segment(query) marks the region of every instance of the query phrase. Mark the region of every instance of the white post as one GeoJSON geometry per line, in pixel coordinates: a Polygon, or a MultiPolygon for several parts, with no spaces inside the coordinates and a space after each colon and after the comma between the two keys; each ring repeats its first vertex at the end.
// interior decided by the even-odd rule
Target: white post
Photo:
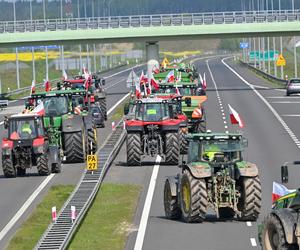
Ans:
{"type": "Polygon", "coordinates": [[[97,71],[96,58],[96,46],[97,45],[93,44],[93,48],[94,52],[93,53],[94,67],[94,73],[98,72],[97,71]]]}
{"type": "Polygon", "coordinates": [[[64,47],[62,44],[61,49],[61,64],[62,76],[64,73],[65,68],[64,55],[64,47]]]}
{"type": "MultiPolygon", "coordinates": [[[[281,35],[280,40],[280,54],[284,53],[283,52],[283,39],[281,35]]],[[[281,66],[281,79],[284,79],[284,73],[283,66],[281,66]]]]}
{"type": "Polygon", "coordinates": [[[49,72],[48,57],[48,49],[46,45],[45,47],[45,57],[46,61],[45,59],[46,67],[46,81],[50,80],[49,79],[49,72]]]}
{"type": "MultiPolygon", "coordinates": [[[[277,77],[277,69],[276,60],[274,60],[274,76],[277,77]]],[[[275,37],[273,37],[273,45],[274,55],[275,57],[276,48],[275,37]]]]}
{"type": "Polygon", "coordinates": [[[86,53],[87,53],[86,57],[87,63],[86,62],[87,68],[90,72],[90,70],[89,55],[89,46],[90,45],[86,44],[86,53]]]}
{"type": "Polygon", "coordinates": [[[80,62],[79,70],[81,71],[83,65],[82,60],[82,48],[80,43],[79,48],[79,64],[80,62]]]}
{"type": "Polygon", "coordinates": [[[45,0],[43,0],[43,13],[44,23],[46,19],[46,11],[45,0]]]}
{"type": "Polygon", "coordinates": [[[34,55],[35,51],[34,53],[34,47],[32,47],[32,67],[33,81],[36,81],[36,77],[35,66],[35,59],[34,55]]]}
{"type": "Polygon", "coordinates": [[[296,79],[298,75],[297,70],[297,51],[296,42],[296,38],[295,35],[293,39],[294,43],[294,72],[295,70],[294,75],[294,76],[296,79]]]}
{"type": "Polygon", "coordinates": [[[20,89],[20,82],[19,67],[19,62],[18,53],[18,49],[17,46],[15,52],[16,50],[16,69],[17,83],[17,89],[20,89]]]}
{"type": "Polygon", "coordinates": [[[270,74],[271,68],[270,53],[270,37],[267,37],[267,43],[268,57],[268,74],[270,74]]]}
{"type": "Polygon", "coordinates": [[[2,81],[0,77],[0,95],[2,95],[2,81]]]}
{"type": "Polygon", "coordinates": [[[32,0],[30,0],[30,18],[31,22],[33,18],[32,9],[32,0]]]}
{"type": "Polygon", "coordinates": [[[63,19],[63,5],[62,0],[60,0],[60,9],[61,15],[61,19],[63,19]]]}
{"type": "Polygon", "coordinates": [[[80,9],[79,0],[77,2],[77,15],[78,13],[77,17],[80,18],[80,9]]]}
{"type": "Polygon", "coordinates": [[[256,52],[256,38],[253,38],[253,44],[254,58],[254,63],[255,69],[257,67],[256,52]]]}

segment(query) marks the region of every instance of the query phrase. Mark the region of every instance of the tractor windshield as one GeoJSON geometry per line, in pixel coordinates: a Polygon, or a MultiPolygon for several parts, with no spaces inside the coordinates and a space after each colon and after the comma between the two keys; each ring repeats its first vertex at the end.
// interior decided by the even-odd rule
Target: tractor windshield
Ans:
{"type": "Polygon", "coordinates": [[[155,121],[159,121],[163,120],[168,119],[170,118],[169,109],[168,103],[139,103],[137,104],[136,113],[136,119],[138,120],[154,122],[155,121]]]}
{"type": "Polygon", "coordinates": [[[179,90],[179,94],[183,96],[191,96],[195,95],[195,88],[179,87],[178,88],[177,86],[178,90],[177,92],[176,87],[174,87],[173,86],[168,88],[162,89],[161,90],[162,93],[175,94],[177,93],[177,95],[179,90]]]}
{"type": "Polygon", "coordinates": [[[65,114],[68,113],[69,109],[68,108],[68,98],[65,96],[56,96],[52,97],[45,97],[43,100],[45,112],[45,116],[60,116],[65,114]]]}
{"type": "Polygon", "coordinates": [[[18,119],[14,119],[10,120],[9,131],[9,138],[12,140],[20,140],[33,139],[37,138],[37,136],[41,135],[42,137],[43,133],[43,128],[41,119],[37,118],[36,120],[34,119],[24,119],[20,120],[18,119]]]}

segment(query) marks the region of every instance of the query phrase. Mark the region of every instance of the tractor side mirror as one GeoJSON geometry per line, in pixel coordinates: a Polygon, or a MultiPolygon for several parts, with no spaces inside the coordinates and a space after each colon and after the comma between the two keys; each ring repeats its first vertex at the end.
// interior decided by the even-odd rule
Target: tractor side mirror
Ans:
{"type": "Polygon", "coordinates": [[[288,183],[288,166],[284,165],[282,166],[281,167],[281,179],[282,183],[288,183]]]}
{"type": "Polygon", "coordinates": [[[4,128],[7,129],[8,129],[9,125],[8,118],[9,117],[5,116],[4,121],[4,128]]]}
{"type": "Polygon", "coordinates": [[[94,98],[95,102],[98,102],[99,100],[99,96],[95,95],[94,98]]]}
{"type": "Polygon", "coordinates": [[[102,79],[101,82],[102,85],[105,86],[105,79],[102,79]]]}
{"type": "Polygon", "coordinates": [[[129,103],[125,103],[124,108],[124,115],[127,115],[129,112],[129,103]]]}
{"type": "Polygon", "coordinates": [[[192,102],[190,97],[186,97],[185,100],[185,104],[189,107],[191,107],[191,104],[192,102]]]}

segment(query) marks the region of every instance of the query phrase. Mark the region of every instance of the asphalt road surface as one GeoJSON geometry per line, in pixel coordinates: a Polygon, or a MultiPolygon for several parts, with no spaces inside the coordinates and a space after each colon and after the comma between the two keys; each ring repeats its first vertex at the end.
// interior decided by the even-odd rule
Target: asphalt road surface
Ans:
{"type": "MultiPolygon", "coordinates": [[[[47,177],[42,177],[37,175],[37,171],[35,167],[28,171],[27,175],[24,177],[19,177],[11,179],[7,179],[3,177],[2,166],[0,168],[0,213],[1,217],[0,224],[0,249],[3,249],[21,224],[47,192],[50,187],[57,184],[77,184],[84,168],[84,164],[64,164],[63,169],[61,174],[53,174],[47,177]],[[19,219],[14,219],[18,213],[20,213],[19,219]],[[34,192],[40,187],[40,192],[34,192]],[[34,199],[32,201],[28,201],[30,197],[34,199]],[[22,206],[29,207],[26,209],[22,208],[22,206]]],[[[119,100],[123,98],[128,92],[126,85],[126,80],[131,70],[121,69],[116,69],[106,73],[103,75],[106,79],[106,83],[105,88],[107,92],[107,110],[113,108],[119,100]]],[[[11,102],[6,110],[0,111],[0,122],[3,121],[4,115],[22,111],[24,100],[14,102],[11,102]]],[[[105,139],[111,131],[111,114],[106,124],[106,128],[98,129],[98,133],[99,145],[105,141],[105,139]]],[[[1,125],[0,128],[0,139],[7,135],[1,125]]],[[[135,68],[135,73],[140,73],[142,68],[141,66],[135,68]]]]}
{"type": "MultiPolygon", "coordinates": [[[[140,198],[131,232],[125,249],[146,250],[154,249],[161,250],[165,249],[180,250],[185,249],[194,250],[233,250],[260,249],[257,234],[257,226],[271,209],[272,181],[280,182],[280,167],[283,162],[294,160],[299,160],[299,150],[300,144],[297,137],[300,133],[299,121],[300,117],[299,105],[300,101],[300,96],[286,97],[284,89],[274,89],[263,80],[230,59],[215,58],[206,60],[200,60],[194,63],[201,74],[206,73],[208,88],[208,100],[206,104],[207,128],[215,132],[237,131],[239,128],[230,124],[228,103],[241,115],[246,126],[242,131],[249,141],[249,146],[244,155],[245,160],[258,164],[262,188],[262,209],[258,222],[221,221],[211,214],[208,215],[206,220],[202,223],[187,224],[182,221],[173,221],[165,218],[163,206],[163,189],[165,177],[176,174],[181,170],[175,166],[169,166],[155,161],[147,162],[140,167],[134,167],[126,166],[126,149],[124,145],[107,177],[106,181],[134,183],[144,187],[140,198]]],[[[296,169],[290,173],[291,181],[287,187],[296,189],[300,171],[296,169]]]]}

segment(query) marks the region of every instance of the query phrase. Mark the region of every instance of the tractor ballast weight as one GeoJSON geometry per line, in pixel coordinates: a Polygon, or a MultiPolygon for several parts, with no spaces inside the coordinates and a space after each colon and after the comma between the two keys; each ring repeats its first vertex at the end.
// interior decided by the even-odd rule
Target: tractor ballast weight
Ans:
{"type": "Polygon", "coordinates": [[[20,115],[15,115],[5,119],[5,129],[7,129],[7,138],[4,138],[2,142],[2,164],[4,176],[8,178],[15,177],[18,175],[22,176],[26,174],[26,170],[36,165],[38,170],[39,175],[48,175],[51,173],[61,173],[61,156],[59,148],[49,142],[49,137],[45,130],[42,117],[36,114],[22,114],[20,115]]]}
{"type": "Polygon", "coordinates": [[[261,203],[261,187],[257,168],[255,164],[244,161],[242,157],[242,151],[247,144],[246,139],[240,134],[227,134],[205,133],[203,134],[191,134],[186,137],[189,143],[189,149],[187,159],[180,167],[182,172],[176,176],[168,177],[165,182],[164,195],[164,204],[166,217],[172,219],[177,219],[182,217],[185,222],[202,222],[205,218],[209,208],[215,211],[217,218],[232,218],[236,217],[241,220],[246,220],[255,221],[258,217],[260,213],[261,203]]]}

